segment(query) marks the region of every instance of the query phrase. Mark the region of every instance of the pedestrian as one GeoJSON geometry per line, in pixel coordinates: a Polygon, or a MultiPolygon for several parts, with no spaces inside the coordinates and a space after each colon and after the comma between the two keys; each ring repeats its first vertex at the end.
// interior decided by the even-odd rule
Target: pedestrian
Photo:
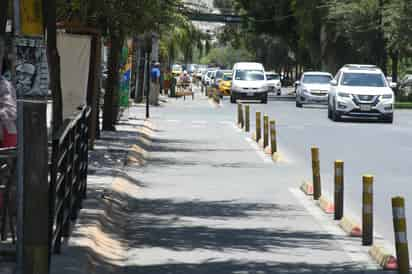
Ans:
{"type": "MultiPolygon", "coordinates": [[[[17,132],[16,123],[17,113],[16,92],[14,88],[10,82],[4,77],[0,74],[0,147],[4,148],[7,147],[15,147],[17,144],[17,132]]],[[[4,71],[7,71],[7,63],[3,68],[4,71]]]]}
{"type": "Polygon", "coordinates": [[[155,64],[154,62],[151,72],[151,86],[149,98],[149,101],[151,105],[158,106],[159,104],[158,100],[159,102],[160,84],[160,63],[156,62],[155,64]]]}

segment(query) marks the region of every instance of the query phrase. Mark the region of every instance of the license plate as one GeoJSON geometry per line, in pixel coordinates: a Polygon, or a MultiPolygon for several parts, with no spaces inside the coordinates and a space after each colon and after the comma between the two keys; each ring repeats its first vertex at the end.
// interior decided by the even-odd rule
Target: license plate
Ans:
{"type": "Polygon", "coordinates": [[[371,111],[371,106],[369,105],[360,105],[360,110],[363,111],[371,111]]]}
{"type": "Polygon", "coordinates": [[[254,93],[253,92],[249,92],[248,91],[247,96],[254,96],[254,93]]]}

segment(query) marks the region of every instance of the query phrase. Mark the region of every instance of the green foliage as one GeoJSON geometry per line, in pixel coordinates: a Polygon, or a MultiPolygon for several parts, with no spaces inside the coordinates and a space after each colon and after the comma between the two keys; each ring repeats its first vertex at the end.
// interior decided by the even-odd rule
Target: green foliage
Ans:
{"type": "Polygon", "coordinates": [[[253,54],[249,51],[243,48],[236,49],[231,46],[226,46],[222,47],[216,47],[211,49],[209,53],[201,59],[201,64],[215,64],[223,67],[230,68],[232,67],[234,63],[238,62],[247,61],[253,61],[255,58],[253,54]]]}

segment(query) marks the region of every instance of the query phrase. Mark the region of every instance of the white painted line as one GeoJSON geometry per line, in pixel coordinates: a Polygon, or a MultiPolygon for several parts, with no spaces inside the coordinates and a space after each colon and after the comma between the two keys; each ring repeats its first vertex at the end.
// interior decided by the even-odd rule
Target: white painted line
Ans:
{"type": "Polygon", "coordinates": [[[257,143],[256,143],[251,139],[249,137],[245,137],[245,139],[256,152],[261,159],[262,159],[265,164],[273,164],[273,161],[270,156],[265,154],[263,150],[259,147],[257,143]]]}
{"type": "Polygon", "coordinates": [[[166,120],[166,122],[173,123],[179,123],[183,121],[179,120],[166,120]]]}
{"type": "Polygon", "coordinates": [[[232,125],[233,125],[233,122],[229,121],[220,121],[219,124],[232,125]]]}
{"type": "Polygon", "coordinates": [[[206,124],[209,122],[202,120],[200,121],[192,121],[192,124],[206,124]]]}
{"type": "Polygon", "coordinates": [[[380,269],[378,265],[371,260],[373,259],[369,256],[368,251],[369,247],[362,247],[359,243],[359,239],[355,238],[351,238],[346,235],[344,231],[340,229],[338,225],[327,216],[314,202],[310,200],[311,198],[305,195],[302,191],[297,188],[289,188],[289,190],[294,197],[306,210],[309,214],[317,220],[317,222],[322,228],[324,230],[334,238],[334,240],[338,245],[352,261],[358,264],[363,269],[374,270],[378,270],[380,269]]]}

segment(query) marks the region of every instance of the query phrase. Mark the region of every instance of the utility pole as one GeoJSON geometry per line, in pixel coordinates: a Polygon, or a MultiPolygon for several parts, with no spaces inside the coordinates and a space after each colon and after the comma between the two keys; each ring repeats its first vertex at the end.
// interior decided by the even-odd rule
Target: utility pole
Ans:
{"type": "Polygon", "coordinates": [[[14,18],[16,65],[15,86],[16,86],[18,111],[17,116],[18,140],[17,175],[17,199],[18,203],[17,208],[17,274],[49,274],[49,202],[48,171],[48,149],[46,117],[48,86],[48,75],[46,51],[44,38],[43,7],[43,0],[14,0],[14,18]]]}

